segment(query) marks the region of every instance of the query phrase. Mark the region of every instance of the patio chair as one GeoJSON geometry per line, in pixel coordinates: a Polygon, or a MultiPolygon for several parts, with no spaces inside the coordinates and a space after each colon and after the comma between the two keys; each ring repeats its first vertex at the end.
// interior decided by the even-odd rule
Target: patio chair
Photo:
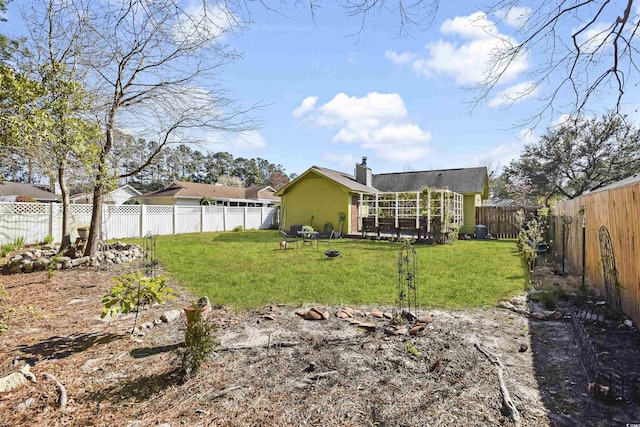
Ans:
{"type": "Polygon", "coordinates": [[[331,250],[331,240],[335,238],[336,238],[336,233],[338,233],[334,230],[330,230],[332,231],[327,235],[322,234],[318,237],[316,249],[318,250],[320,242],[321,243],[327,243],[328,245],[328,249],[331,250]]]}
{"type": "Polygon", "coordinates": [[[284,240],[282,240],[286,243],[285,250],[288,249],[290,243],[295,243],[296,251],[298,248],[298,238],[297,234],[292,235],[288,234],[285,230],[280,229],[279,231],[282,236],[284,240]]]}

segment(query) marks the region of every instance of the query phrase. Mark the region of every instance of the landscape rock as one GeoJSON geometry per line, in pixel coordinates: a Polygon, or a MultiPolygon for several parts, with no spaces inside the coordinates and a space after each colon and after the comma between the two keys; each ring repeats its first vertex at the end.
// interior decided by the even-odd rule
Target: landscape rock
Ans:
{"type": "Polygon", "coordinates": [[[374,323],[364,322],[360,322],[358,325],[359,328],[363,328],[369,330],[369,331],[373,331],[377,329],[377,325],[374,323]]]}
{"type": "Polygon", "coordinates": [[[433,317],[429,314],[427,314],[421,317],[417,320],[421,323],[428,324],[433,322],[433,317]]]}
{"type": "Polygon", "coordinates": [[[371,312],[371,314],[372,316],[378,318],[383,318],[384,316],[383,312],[379,310],[375,310],[371,312]]]}
{"type": "Polygon", "coordinates": [[[170,310],[166,311],[162,314],[160,318],[163,322],[168,323],[170,323],[176,320],[181,317],[182,311],[183,310],[175,309],[174,310],[170,310]]]}
{"type": "Polygon", "coordinates": [[[347,319],[351,317],[348,313],[343,310],[339,311],[336,314],[337,317],[343,319],[347,319]]]}
{"type": "Polygon", "coordinates": [[[408,331],[409,335],[416,335],[422,331],[426,328],[426,324],[422,323],[418,323],[415,325],[408,331]]]}
{"type": "Polygon", "coordinates": [[[3,268],[3,273],[15,274],[23,272],[28,273],[34,271],[42,271],[49,267],[52,262],[56,262],[53,266],[56,270],[72,268],[83,266],[99,267],[109,264],[108,259],[115,263],[119,263],[130,262],[144,255],[142,249],[135,245],[117,242],[113,244],[102,246],[102,251],[98,253],[95,257],[87,257],[83,256],[84,247],[80,246],[72,245],[66,248],[62,255],[58,256],[60,250],[60,246],[45,246],[41,249],[26,250],[25,252],[16,254],[10,258],[10,260],[3,268]]]}
{"type": "Polygon", "coordinates": [[[325,320],[324,313],[314,307],[313,307],[307,311],[302,317],[306,320],[325,320]]]}

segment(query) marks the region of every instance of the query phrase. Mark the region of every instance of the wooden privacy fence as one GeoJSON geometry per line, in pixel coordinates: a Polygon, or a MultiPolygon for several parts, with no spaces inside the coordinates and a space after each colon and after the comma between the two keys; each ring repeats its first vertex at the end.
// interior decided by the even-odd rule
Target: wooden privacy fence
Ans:
{"type": "Polygon", "coordinates": [[[519,231],[519,224],[516,223],[515,216],[519,210],[523,210],[526,218],[531,218],[537,215],[538,207],[510,206],[481,206],[476,208],[476,224],[481,224],[487,226],[487,232],[498,238],[516,238],[519,231]]]}
{"type": "Polygon", "coordinates": [[[632,318],[636,325],[640,325],[640,181],[624,186],[607,188],[569,200],[556,203],[555,211],[556,219],[554,234],[557,240],[556,251],[561,253],[562,217],[571,218],[571,223],[566,226],[567,239],[565,257],[568,270],[581,275],[582,267],[582,230],[584,217],[585,235],[585,280],[596,287],[603,295],[605,294],[604,279],[599,240],[599,230],[602,225],[608,229],[615,257],[615,263],[619,282],[622,286],[620,292],[623,311],[632,318]],[[580,211],[584,206],[584,216],[580,216],[580,211]]]}
{"type": "MultiPolygon", "coordinates": [[[[148,233],[162,235],[201,232],[230,231],[237,227],[244,229],[268,229],[277,223],[277,209],[268,207],[249,207],[157,205],[103,205],[101,231],[103,240],[123,238],[142,237],[148,233]]],[[[62,215],[62,205],[55,203],[0,203],[0,244],[11,243],[21,237],[26,245],[42,242],[47,235],[53,236],[54,241],[61,241],[62,215]]],[[[92,205],[71,204],[70,209],[70,224],[73,238],[77,237],[76,228],[91,223],[92,205]]]]}

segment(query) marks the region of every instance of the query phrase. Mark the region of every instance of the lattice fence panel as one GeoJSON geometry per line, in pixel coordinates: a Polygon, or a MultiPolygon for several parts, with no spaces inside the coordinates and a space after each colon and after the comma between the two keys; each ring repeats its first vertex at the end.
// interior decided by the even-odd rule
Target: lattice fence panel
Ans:
{"type": "Polygon", "coordinates": [[[140,218],[142,210],[142,206],[136,205],[105,205],[103,221],[103,240],[138,237],[142,235],[140,228],[140,218]]]}
{"type": "Polygon", "coordinates": [[[12,243],[21,238],[26,244],[41,242],[49,232],[50,205],[46,204],[36,203],[2,203],[0,209],[0,244],[12,243]]]}

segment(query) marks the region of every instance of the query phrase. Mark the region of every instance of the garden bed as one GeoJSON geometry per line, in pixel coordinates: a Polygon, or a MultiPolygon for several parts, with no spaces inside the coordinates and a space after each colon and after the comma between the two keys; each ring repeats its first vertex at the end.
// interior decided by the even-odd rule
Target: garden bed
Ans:
{"type": "MultiPolygon", "coordinates": [[[[0,425],[154,425],[167,422],[171,425],[388,425],[481,426],[511,424],[501,412],[502,401],[495,366],[474,347],[478,343],[500,359],[505,369],[505,383],[522,418],[522,426],[580,425],[607,426],[640,420],[640,412],[636,403],[607,403],[596,400],[588,389],[589,382],[567,320],[539,321],[503,309],[472,309],[461,311],[428,310],[435,320],[416,336],[391,336],[383,332],[391,320],[370,315],[360,319],[375,326],[362,329],[334,315],[340,307],[317,307],[330,312],[329,320],[307,321],[294,313],[301,307],[278,305],[239,313],[217,306],[211,315],[220,326],[221,349],[198,377],[181,384],[175,349],[181,346],[186,321],[183,316],[174,323],[162,323],[133,338],[127,333],[134,321],[130,315],[110,323],[100,319],[100,299],[112,285],[110,278],[122,274],[127,266],[120,265],[109,271],[81,270],[61,271],[49,280],[45,272],[0,277],[0,282],[9,294],[0,299],[1,312],[9,315],[0,345],[0,377],[16,371],[27,361],[38,381],[0,395],[0,425]],[[42,378],[45,373],[53,374],[67,389],[69,400],[65,408],[56,407],[58,393],[53,382],[42,378]]],[[[185,293],[168,307],[157,306],[142,312],[140,322],[156,320],[167,308],[181,308],[193,299],[185,293]]],[[[394,307],[357,307],[366,312],[394,307]]],[[[636,341],[628,345],[637,350],[636,341]]]]}

